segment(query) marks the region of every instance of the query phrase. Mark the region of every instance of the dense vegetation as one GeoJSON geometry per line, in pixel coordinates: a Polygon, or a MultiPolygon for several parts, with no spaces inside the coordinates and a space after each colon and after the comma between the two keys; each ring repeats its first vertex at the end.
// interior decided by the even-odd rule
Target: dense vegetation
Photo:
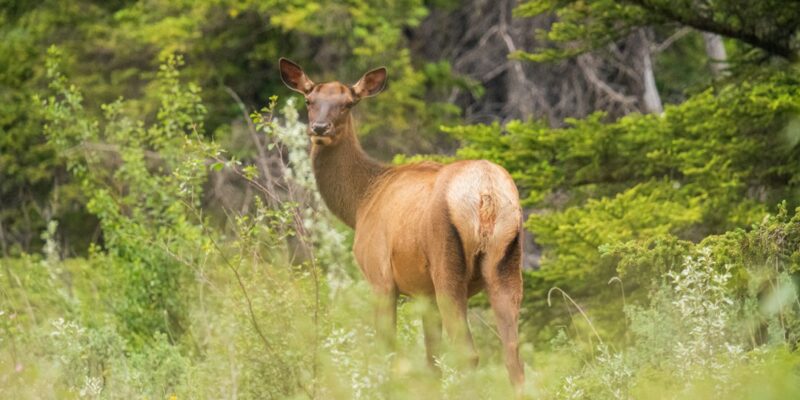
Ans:
{"type": "Polygon", "coordinates": [[[389,66],[391,86],[382,96],[359,105],[359,127],[367,152],[402,163],[428,157],[443,160],[486,158],[507,167],[522,191],[529,233],[521,330],[527,398],[800,398],[800,156],[800,70],[797,65],[800,8],[779,2],[572,1],[496,2],[489,12],[482,1],[124,1],[0,1],[0,274],[0,398],[511,398],[491,313],[482,294],[473,299],[469,318],[482,357],[479,369],[464,368],[456,351],[445,352],[435,374],[426,364],[419,316],[425,305],[401,301],[397,352],[390,353],[373,335],[370,293],[349,253],[353,235],[327,212],[314,187],[300,105],[281,86],[274,63],[282,55],[302,62],[316,79],[353,79],[376,63],[389,66]],[[453,20],[494,21],[479,36],[453,20]],[[487,53],[504,55],[486,66],[487,53]],[[432,54],[429,42],[447,50],[432,54]],[[534,103],[544,111],[524,114],[534,103]]]}

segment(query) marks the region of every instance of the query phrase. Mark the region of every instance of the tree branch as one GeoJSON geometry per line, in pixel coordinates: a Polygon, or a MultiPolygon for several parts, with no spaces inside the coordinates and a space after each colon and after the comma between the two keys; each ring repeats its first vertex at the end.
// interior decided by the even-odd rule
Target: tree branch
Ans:
{"type": "Polygon", "coordinates": [[[744,42],[791,61],[797,60],[797,53],[791,49],[788,43],[782,43],[762,37],[753,32],[733,28],[732,26],[719,23],[694,12],[685,15],[680,13],[669,7],[653,3],[648,0],[623,0],[623,1],[640,7],[657,14],[667,19],[702,31],[720,34],[720,35],[740,40],[744,42]]]}

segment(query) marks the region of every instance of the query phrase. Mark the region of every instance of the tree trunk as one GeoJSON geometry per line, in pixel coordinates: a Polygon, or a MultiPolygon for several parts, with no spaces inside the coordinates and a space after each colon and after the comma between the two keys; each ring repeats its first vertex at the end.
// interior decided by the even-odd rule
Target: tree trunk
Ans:
{"type": "Polygon", "coordinates": [[[659,114],[663,112],[663,108],[659,93],[656,86],[650,47],[650,41],[646,32],[643,28],[640,33],[641,37],[641,55],[643,79],[643,101],[645,110],[650,113],[655,113],[659,114]]]}
{"type": "Polygon", "coordinates": [[[705,45],[705,50],[709,60],[709,68],[714,78],[722,77],[727,67],[727,55],[721,36],[713,33],[703,32],[702,34],[705,45]]]}

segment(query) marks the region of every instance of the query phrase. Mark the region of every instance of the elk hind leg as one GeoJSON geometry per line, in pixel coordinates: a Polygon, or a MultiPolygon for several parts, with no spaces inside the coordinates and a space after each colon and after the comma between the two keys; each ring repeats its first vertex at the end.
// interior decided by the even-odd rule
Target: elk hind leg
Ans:
{"type": "Polygon", "coordinates": [[[473,366],[478,364],[478,355],[469,328],[467,318],[467,309],[469,273],[462,240],[457,228],[450,223],[442,245],[437,253],[431,257],[435,293],[437,305],[439,309],[445,330],[449,339],[460,350],[465,351],[467,362],[473,366]]]}
{"type": "Polygon", "coordinates": [[[487,257],[481,268],[486,284],[486,288],[495,318],[504,353],[505,362],[511,382],[519,393],[524,382],[524,370],[519,355],[518,320],[523,291],[521,269],[521,233],[518,233],[502,252],[494,257],[487,257]]]}
{"type": "Polygon", "coordinates": [[[424,337],[427,359],[430,366],[437,370],[436,359],[440,354],[442,330],[442,320],[439,311],[436,307],[433,299],[425,298],[424,301],[426,306],[423,312],[422,320],[423,324],[424,337]]]}

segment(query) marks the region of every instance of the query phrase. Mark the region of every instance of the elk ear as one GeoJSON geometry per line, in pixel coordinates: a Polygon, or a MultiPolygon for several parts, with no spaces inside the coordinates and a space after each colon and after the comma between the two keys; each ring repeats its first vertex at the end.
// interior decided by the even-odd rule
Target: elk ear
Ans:
{"type": "Polygon", "coordinates": [[[311,90],[314,84],[307,76],[299,65],[285,58],[280,58],[279,65],[282,81],[286,86],[295,91],[306,94],[311,90]]]}
{"type": "Polygon", "coordinates": [[[362,77],[352,88],[358,98],[369,97],[379,94],[384,89],[387,79],[387,70],[384,66],[370,71],[363,75],[362,77]]]}

